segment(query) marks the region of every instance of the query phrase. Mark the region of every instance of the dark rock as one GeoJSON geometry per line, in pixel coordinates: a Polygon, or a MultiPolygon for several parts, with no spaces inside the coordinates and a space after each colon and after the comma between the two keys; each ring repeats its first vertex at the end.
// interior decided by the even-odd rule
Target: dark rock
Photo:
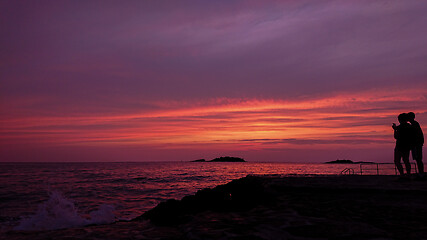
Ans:
{"type": "Polygon", "coordinates": [[[191,220],[194,214],[205,211],[220,212],[225,212],[242,211],[250,209],[260,204],[272,201],[271,194],[266,193],[263,184],[262,178],[249,176],[244,178],[233,181],[225,185],[221,185],[211,189],[208,188],[200,190],[194,195],[185,197],[181,200],[169,200],[160,204],[134,220],[138,220],[149,219],[152,223],[165,226],[172,225],[181,224],[191,220]]]}

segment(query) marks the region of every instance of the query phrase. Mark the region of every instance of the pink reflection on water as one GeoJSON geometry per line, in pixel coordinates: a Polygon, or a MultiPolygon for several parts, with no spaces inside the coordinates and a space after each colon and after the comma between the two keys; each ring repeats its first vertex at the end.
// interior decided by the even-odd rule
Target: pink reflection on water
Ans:
{"type": "MultiPolygon", "coordinates": [[[[4,183],[0,189],[0,193],[4,200],[0,202],[0,208],[5,210],[0,213],[1,225],[16,225],[22,217],[27,217],[35,214],[40,204],[44,204],[49,198],[48,192],[58,191],[67,199],[72,200],[76,207],[76,211],[83,217],[89,216],[90,212],[96,211],[101,205],[110,205],[114,207],[114,214],[117,219],[131,219],[140,215],[162,201],[173,198],[178,199],[204,188],[211,188],[251,174],[277,174],[281,175],[294,174],[338,174],[345,168],[353,168],[358,173],[359,164],[301,164],[279,163],[214,163],[164,162],[162,163],[37,163],[1,164],[0,173],[0,182],[4,183]]],[[[392,167],[389,172],[384,174],[395,174],[392,167]]]]}

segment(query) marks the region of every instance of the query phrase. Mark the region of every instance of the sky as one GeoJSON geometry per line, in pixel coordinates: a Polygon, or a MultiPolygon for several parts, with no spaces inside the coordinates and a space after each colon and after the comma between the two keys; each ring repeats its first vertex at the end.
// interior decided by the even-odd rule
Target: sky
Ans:
{"type": "Polygon", "coordinates": [[[268,162],[320,162],[341,159],[361,161],[392,162],[394,145],[392,125],[399,113],[413,111],[423,129],[427,121],[427,1],[322,1],[252,1],[248,0],[188,1],[18,1],[0,0],[0,162],[40,161],[188,161],[202,158],[209,159],[221,156],[239,156],[249,161],[268,162]]]}

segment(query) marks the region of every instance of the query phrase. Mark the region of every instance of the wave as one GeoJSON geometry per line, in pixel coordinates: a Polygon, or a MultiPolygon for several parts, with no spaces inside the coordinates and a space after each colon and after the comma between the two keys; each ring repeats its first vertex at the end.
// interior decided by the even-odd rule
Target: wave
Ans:
{"type": "Polygon", "coordinates": [[[40,204],[36,213],[32,216],[26,218],[22,218],[18,226],[15,227],[14,230],[49,230],[84,226],[94,224],[107,224],[115,221],[114,208],[113,206],[105,204],[99,206],[98,210],[93,211],[89,213],[90,218],[83,217],[78,212],[72,200],[65,198],[60,192],[54,191],[49,193],[49,199],[45,202],[40,204]]]}
{"type": "Polygon", "coordinates": [[[211,178],[211,176],[203,176],[199,175],[201,176],[192,176],[184,177],[183,180],[189,180],[194,181],[203,180],[211,178]]]}

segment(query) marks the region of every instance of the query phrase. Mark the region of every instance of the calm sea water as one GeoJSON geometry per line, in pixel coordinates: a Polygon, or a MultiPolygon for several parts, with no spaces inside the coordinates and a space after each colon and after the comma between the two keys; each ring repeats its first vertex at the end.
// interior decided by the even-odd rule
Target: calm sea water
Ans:
{"type": "MultiPolygon", "coordinates": [[[[173,198],[178,199],[207,187],[213,187],[250,174],[338,174],[346,167],[355,168],[356,174],[359,166],[338,164],[300,164],[278,163],[211,163],[163,162],[161,163],[0,163],[0,219],[1,231],[13,229],[49,229],[79,226],[96,223],[101,224],[121,220],[128,220],[140,215],[160,202],[173,198]]],[[[394,170],[389,172],[394,175],[394,170]]]]}

